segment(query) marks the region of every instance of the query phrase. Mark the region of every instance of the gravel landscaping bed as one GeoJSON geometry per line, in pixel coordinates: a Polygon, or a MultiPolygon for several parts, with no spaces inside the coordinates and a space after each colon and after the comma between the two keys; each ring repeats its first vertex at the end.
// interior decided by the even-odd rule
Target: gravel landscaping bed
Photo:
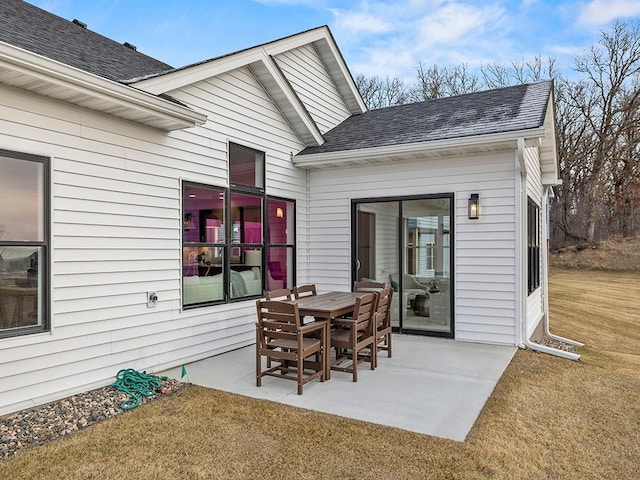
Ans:
{"type": "MultiPolygon", "coordinates": [[[[91,425],[123,413],[120,405],[131,397],[127,394],[108,386],[63,399],[49,404],[22,411],[0,418],[0,460],[7,458],[33,446],[41,445],[47,442],[73,433],[86,428],[91,425]]],[[[163,396],[172,394],[190,384],[167,378],[159,380],[163,388],[152,397],[141,397],[141,406],[163,396]]]]}
{"type": "Polygon", "coordinates": [[[577,353],[577,349],[575,346],[546,337],[543,338],[535,342],[536,343],[558,349],[564,351],[573,353],[577,353]]]}

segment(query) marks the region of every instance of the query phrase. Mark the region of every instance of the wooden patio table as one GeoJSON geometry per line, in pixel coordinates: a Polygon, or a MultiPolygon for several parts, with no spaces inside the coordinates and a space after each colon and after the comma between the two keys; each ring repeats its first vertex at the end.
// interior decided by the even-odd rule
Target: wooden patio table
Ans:
{"type": "MultiPolygon", "coordinates": [[[[351,313],[354,309],[357,298],[372,292],[327,292],[312,296],[307,296],[287,302],[297,304],[301,316],[312,316],[316,318],[316,321],[325,321],[329,323],[332,318],[351,313]]],[[[330,330],[330,325],[327,325],[324,342],[325,348],[325,380],[329,380],[331,375],[330,360],[331,335],[330,330]]]]}

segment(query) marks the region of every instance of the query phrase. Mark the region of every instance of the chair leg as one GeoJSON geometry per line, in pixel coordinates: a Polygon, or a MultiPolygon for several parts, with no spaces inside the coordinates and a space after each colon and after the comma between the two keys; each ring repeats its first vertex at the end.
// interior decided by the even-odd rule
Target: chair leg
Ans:
{"type": "Polygon", "coordinates": [[[353,382],[357,382],[357,373],[358,357],[357,353],[354,348],[352,352],[352,362],[353,378],[353,382]]]}
{"type": "Polygon", "coordinates": [[[302,350],[302,342],[299,342],[298,346],[297,365],[297,374],[298,392],[297,390],[298,395],[303,395],[303,380],[304,360],[302,350]]]}
{"type": "Polygon", "coordinates": [[[374,341],[371,347],[371,368],[372,370],[376,368],[377,368],[377,339],[374,338],[374,341]]]}
{"type": "Polygon", "coordinates": [[[256,382],[257,388],[261,386],[261,364],[260,343],[260,337],[258,329],[256,329],[256,382]]]}
{"type": "Polygon", "coordinates": [[[387,336],[387,348],[388,358],[391,358],[392,356],[392,335],[390,332],[387,336]]]}

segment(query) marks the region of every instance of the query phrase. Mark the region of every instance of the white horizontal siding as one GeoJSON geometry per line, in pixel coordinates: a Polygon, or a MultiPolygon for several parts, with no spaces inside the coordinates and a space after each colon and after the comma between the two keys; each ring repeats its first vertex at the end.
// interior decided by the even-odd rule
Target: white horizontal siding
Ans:
{"type": "Polygon", "coordinates": [[[307,45],[300,48],[288,51],[275,57],[276,62],[315,122],[323,135],[350,116],[350,113],[345,101],[335,85],[318,53],[312,45],[307,45]]]}
{"type": "MultiPolygon", "coordinates": [[[[321,289],[349,290],[351,260],[350,213],[351,199],[454,193],[455,260],[455,337],[460,340],[509,344],[514,344],[516,328],[515,315],[515,239],[514,152],[499,154],[423,160],[311,171],[309,203],[310,219],[310,279],[321,289]],[[481,219],[473,221],[467,218],[467,203],[470,193],[480,193],[481,219]]],[[[377,271],[377,276],[382,277],[386,272],[377,271]]]]}
{"type": "MultiPolygon", "coordinates": [[[[250,344],[254,341],[255,306],[252,301],[185,311],[181,311],[181,216],[180,179],[227,187],[227,142],[231,140],[266,152],[267,193],[298,201],[298,227],[306,225],[306,172],[294,168],[289,157],[304,146],[248,69],[241,69],[170,94],[209,117],[204,126],[167,133],[0,85],[0,148],[51,157],[52,215],[51,267],[52,329],[49,333],[0,339],[0,415],[111,382],[120,367],[156,371],[250,344]],[[158,293],[158,307],[146,308],[146,292],[158,293]]],[[[300,250],[307,251],[304,233],[297,238],[300,250]]],[[[306,277],[305,262],[301,277],[306,277]]]]}

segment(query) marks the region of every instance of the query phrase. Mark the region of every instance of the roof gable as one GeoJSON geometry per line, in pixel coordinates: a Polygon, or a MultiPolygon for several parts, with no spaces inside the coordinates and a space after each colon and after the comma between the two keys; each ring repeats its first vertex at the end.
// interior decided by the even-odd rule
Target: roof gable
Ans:
{"type": "Polygon", "coordinates": [[[169,71],[129,81],[132,86],[154,94],[171,93],[184,87],[222,74],[238,68],[249,67],[254,76],[258,79],[302,141],[307,145],[320,145],[325,142],[318,126],[275,59],[277,55],[311,44],[319,55],[351,114],[362,113],[366,109],[358,90],[328,28],[323,26],[233,53],[169,71]]]}
{"type": "Polygon", "coordinates": [[[169,70],[173,67],[67,20],[20,0],[1,0],[0,5],[0,41],[10,44],[59,62],[112,80],[119,81],[169,70]]]}

